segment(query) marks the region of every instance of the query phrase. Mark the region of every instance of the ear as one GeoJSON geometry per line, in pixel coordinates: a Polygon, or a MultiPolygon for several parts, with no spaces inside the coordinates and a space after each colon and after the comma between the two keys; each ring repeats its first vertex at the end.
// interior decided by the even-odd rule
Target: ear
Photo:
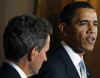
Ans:
{"type": "Polygon", "coordinates": [[[47,60],[46,52],[43,51],[39,53],[39,54],[42,60],[43,59],[44,61],[48,61],[47,60]]]}
{"type": "Polygon", "coordinates": [[[65,24],[64,23],[60,23],[58,26],[60,32],[64,32],[64,28],[65,24]]]}
{"type": "Polygon", "coordinates": [[[31,61],[34,57],[38,56],[39,52],[38,54],[37,48],[32,48],[32,49],[29,55],[29,60],[31,61]]]}

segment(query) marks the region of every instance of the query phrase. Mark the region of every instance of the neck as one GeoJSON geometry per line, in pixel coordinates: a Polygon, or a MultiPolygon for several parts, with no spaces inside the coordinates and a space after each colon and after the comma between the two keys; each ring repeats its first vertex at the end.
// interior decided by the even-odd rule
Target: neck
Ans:
{"type": "Polygon", "coordinates": [[[80,57],[84,56],[86,52],[85,51],[83,48],[73,48],[74,51],[78,54],[80,55],[78,56],[82,56],[80,57]]]}
{"type": "Polygon", "coordinates": [[[79,46],[75,45],[73,45],[73,44],[69,42],[70,43],[67,42],[68,45],[78,54],[80,55],[78,56],[84,56],[86,52],[85,53],[85,49],[79,46]]]}
{"type": "Polygon", "coordinates": [[[30,75],[30,71],[28,67],[29,65],[29,64],[28,60],[24,57],[17,63],[16,63],[23,71],[25,73],[27,77],[30,75]]]}
{"type": "Polygon", "coordinates": [[[78,53],[80,57],[84,56],[85,54],[85,52],[81,52],[83,53],[78,53]]]}

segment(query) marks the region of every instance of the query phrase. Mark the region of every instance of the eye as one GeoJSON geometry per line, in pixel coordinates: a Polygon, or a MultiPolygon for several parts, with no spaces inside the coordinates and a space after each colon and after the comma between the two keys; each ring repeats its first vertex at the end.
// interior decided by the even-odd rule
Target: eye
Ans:
{"type": "Polygon", "coordinates": [[[93,25],[95,26],[98,26],[98,22],[96,21],[95,20],[93,25]]]}
{"type": "Polygon", "coordinates": [[[88,25],[88,23],[86,22],[80,22],[80,25],[88,25]]]}
{"type": "Polygon", "coordinates": [[[88,25],[88,21],[86,20],[80,20],[79,23],[81,26],[88,25]]]}

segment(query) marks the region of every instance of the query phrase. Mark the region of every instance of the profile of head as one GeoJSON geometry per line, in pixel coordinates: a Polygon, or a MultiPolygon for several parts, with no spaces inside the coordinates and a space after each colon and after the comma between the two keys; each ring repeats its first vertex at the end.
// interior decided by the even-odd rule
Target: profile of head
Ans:
{"type": "Polygon", "coordinates": [[[63,35],[62,39],[69,45],[73,48],[77,50],[75,51],[81,52],[85,50],[90,51],[92,51],[94,47],[95,42],[97,37],[98,27],[97,28],[98,24],[98,21],[96,11],[93,7],[93,6],[88,3],[89,2],[78,1],[76,2],[74,2],[70,3],[64,7],[64,8],[61,12],[59,16],[60,18],[60,22],[59,27],[58,25],[60,31],[63,35]]]}
{"type": "Polygon", "coordinates": [[[11,61],[19,65],[20,67],[22,63],[23,64],[22,66],[23,70],[27,69],[29,71],[25,72],[28,74],[33,73],[35,73],[33,74],[38,73],[39,70],[43,62],[47,60],[46,55],[47,50],[48,52],[50,40],[50,36],[52,33],[52,27],[50,23],[46,20],[37,16],[29,15],[28,14],[26,15],[17,16],[13,18],[9,21],[7,25],[3,36],[4,40],[4,49],[5,57],[6,59],[11,61]]]}

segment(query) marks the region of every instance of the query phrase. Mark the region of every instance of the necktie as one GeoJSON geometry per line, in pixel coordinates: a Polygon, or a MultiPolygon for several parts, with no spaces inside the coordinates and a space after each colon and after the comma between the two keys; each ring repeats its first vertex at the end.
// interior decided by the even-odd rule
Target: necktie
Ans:
{"type": "Polygon", "coordinates": [[[87,78],[86,69],[83,59],[82,62],[81,60],[79,64],[80,68],[81,78],[87,78]]]}

